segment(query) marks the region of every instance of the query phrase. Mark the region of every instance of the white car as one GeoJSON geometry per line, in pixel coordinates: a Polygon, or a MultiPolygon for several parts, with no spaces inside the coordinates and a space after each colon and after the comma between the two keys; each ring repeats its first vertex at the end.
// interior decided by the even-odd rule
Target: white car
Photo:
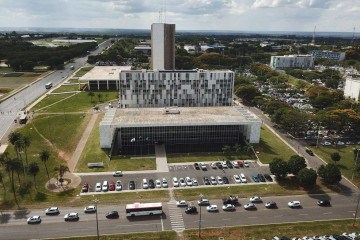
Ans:
{"type": "Polygon", "coordinates": [[[193,184],[193,182],[191,178],[190,177],[186,177],[185,180],[187,186],[192,186],[193,184]]]}
{"type": "Polygon", "coordinates": [[[248,203],[250,204],[245,204],[244,207],[245,210],[256,210],[256,205],[253,203],[248,203]]]}
{"type": "Polygon", "coordinates": [[[288,201],[288,206],[291,208],[297,208],[301,207],[301,205],[300,201],[290,201],[289,203],[288,201]]]}
{"type": "Polygon", "coordinates": [[[320,144],[324,146],[328,146],[332,145],[331,142],[325,141],[320,144]]]}
{"type": "Polygon", "coordinates": [[[210,179],[211,185],[217,185],[217,182],[215,177],[214,176],[210,176],[210,179]]]}
{"type": "Polygon", "coordinates": [[[179,181],[179,183],[181,187],[185,187],[186,185],[186,183],[184,178],[180,178],[179,181]]]}
{"type": "Polygon", "coordinates": [[[98,182],[97,184],[96,182],[95,191],[97,192],[101,192],[102,190],[102,186],[100,182],[98,182]]]}
{"type": "Polygon", "coordinates": [[[157,188],[161,188],[161,182],[158,178],[155,182],[155,187],[157,188]]]}
{"type": "Polygon", "coordinates": [[[78,213],[72,212],[70,213],[69,213],[64,216],[64,220],[67,221],[78,221],[79,219],[78,213]]]}
{"type": "Polygon", "coordinates": [[[221,164],[223,168],[228,168],[228,166],[226,162],[224,160],[221,164]]]}
{"type": "Polygon", "coordinates": [[[173,182],[173,186],[175,187],[179,187],[179,182],[177,178],[175,177],[173,177],[172,182],[173,182]]]}
{"type": "Polygon", "coordinates": [[[115,186],[116,191],[121,191],[122,189],[122,184],[120,180],[117,180],[116,183],[116,188],[115,186]]]}
{"type": "Polygon", "coordinates": [[[60,214],[59,208],[57,207],[51,207],[49,209],[48,207],[45,211],[45,214],[48,215],[56,215],[60,214]]]}
{"type": "Polygon", "coordinates": [[[202,162],[199,163],[201,169],[203,170],[207,170],[207,169],[206,165],[202,162]]]}
{"type": "Polygon", "coordinates": [[[219,176],[217,176],[216,179],[218,184],[221,185],[223,184],[223,179],[219,176]]]}
{"type": "Polygon", "coordinates": [[[244,167],[249,167],[250,166],[249,163],[250,162],[244,161],[244,167]]]}
{"type": "Polygon", "coordinates": [[[239,175],[242,183],[247,183],[247,180],[244,174],[242,173],[239,175]]]}
{"type": "Polygon", "coordinates": [[[225,204],[227,205],[223,205],[222,208],[224,211],[234,211],[235,210],[235,206],[232,204],[225,204]]]}
{"type": "Polygon", "coordinates": [[[119,177],[123,176],[123,175],[122,171],[117,171],[113,173],[114,178],[115,177],[119,177]]]}
{"type": "Polygon", "coordinates": [[[194,186],[198,186],[198,182],[196,178],[194,178],[192,179],[193,185],[194,186]]]}
{"type": "Polygon", "coordinates": [[[162,180],[162,187],[164,188],[168,188],[168,183],[166,179],[164,177],[162,180]]]}
{"type": "Polygon", "coordinates": [[[144,189],[148,189],[149,186],[148,185],[147,179],[144,178],[142,181],[142,188],[144,189]]]}
{"type": "Polygon", "coordinates": [[[231,161],[232,164],[234,168],[239,168],[239,166],[237,162],[238,161],[231,161]]]}
{"type": "Polygon", "coordinates": [[[217,205],[210,205],[206,207],[206,210],[209,212],[217,212],[218,210],[218,209],[217,205]]]}
{"type": "Polygon", "coordinates": [[[254,196],[250,198],[250,201],[251,203],[262,202],[262,198],[258,196],[254,196]]]}
{"type": "Polygon", "coordinates": [[[216,169],[217,168],[216,163],[211,163],[210,166],[211,168],[216,169]]]}
{"type": "Polygon", "coordinates": [[[84,213],[95,213],[96,211],[96,206],[88,206],[84,208],[84,213]]]}
{"type": "Polygon", "coordinates": [[[181,201],[177,201],[176,204],[178,207],[187,207],[188,206],[188,202],[184,200],[179,200],[181,201]]]}
{"type": "Polygon", "coordinates": [[[341,141],[339,141],[338,140],[337,145],[341,146],[346,144],[345,143],[341,141]]]}
{"type": "Polygon", "coordinates": [[[41,223],[41,217],[39,216],[31,216],[33,217],[29,217],[27,220],[27,223],[30,224],[34,224],[41,223]]]}
{"type": "Polygon", "coordinates": [[[107,191],[108,191],[109,184],[108,181],[104,180],[106,181],[103,181],[102,187],[102,191],[106,192],[107,191]]]}
{"type": "Polygon", "coordinates": [[[233,180],[234,178],[235,183],[241,183],[242,182],[239,176],[237,175],[233,175],[233,180]]]}

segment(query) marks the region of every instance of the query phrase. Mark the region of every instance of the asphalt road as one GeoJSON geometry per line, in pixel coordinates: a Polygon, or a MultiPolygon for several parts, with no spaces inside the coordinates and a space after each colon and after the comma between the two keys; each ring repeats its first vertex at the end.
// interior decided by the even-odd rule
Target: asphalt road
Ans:
{"type": "MultiPolygon", "coordinates": [[[[354,195],[343,195],[331,194],[329,195],[308,195],[276,197],[267,197],[263,199],[263,203],[256,204],[258,210],[250,211],[244,210],[243,205],[248,203],[248,199],[240,198],[240,205],[236,207],[236,211],[232,212],[221,211],[209,214],[203,206],[201,212],[201,224],[203,228],[210,227],[247,225],[321,220],[341,219],[352,218],[355,212],[357,197],[354,195]],[[317,199],[331,199],[332,206],[328,207],[320,207],[316,205],[317,199]],[[296,209],[290,209],[287,205],[287,201],[297,200],[301,201],[302,208],[296,209]],[[266,209],[263,204],[270,200],[276,201],[279,209],[266,209]]],[[[83,213],[83,208],[76,208],[70,209],[59,206],[61,214],[57,216],[45,216],[44,209],[36,210],[9,212],[3,212],[0,216],[0,239],[28,239],[52,237],[62,237],[77,236],[96,235],[96,219],[95,214],[87,214],[83,213]],[[63,216],[67,213],[73,211],[78,212],[80,219],[78,222],[64,222],[63,216]],[[40,215],[42,219],[42,224],[28,225],[26,222],[26,218],[35,215],[40,215]]],[[[179,208],[180,215],[175,219],[170,217],[168,204],[164,202],[163,207],[164,214],[160,216],[129,218],[125,218],[125,209],[124,205],[105,206],[99,205],[98,208],[99,230],[100,234],[107,234],[154,231],[171,230],[173,222],[183,221],[185,229],[198,228],[200,214],[189,215],[184,213],[184,209],[179,208]],[[105,219],[105,213],[111,210],[115,210],[119,211],[120,219],[105,219]]],[[[210,200],[211,204],[217,204],[220,209],[222,205],[221,200],[210,200]]]]}
{"type": "MultiPolygon", "coordinates": [[[[74,62],[67,64],[63,70],[58,70],[31,85],[4,101],[0,103],[0,111],[5,113],[0,115],[0,139],[2,143],[6,141],[2,139],[14,123],[14,121],[18,113],[22,110],[28,105],[47,92],[47,89],[45,89],[45,83],[52,82],[54,87],[60,83],[74,72],[85,64],[87,60],[87,56],[79,58],[75,59],[74,58],[74,62]],[[73,65],[75,69],[71,71],[70,66],[73,65]]],[[[107,47],[111,45],[111,41],[107,40],[101,44],[98,48],[90,53],[91,55],[95,55],[101,52],[107,47]]]]}

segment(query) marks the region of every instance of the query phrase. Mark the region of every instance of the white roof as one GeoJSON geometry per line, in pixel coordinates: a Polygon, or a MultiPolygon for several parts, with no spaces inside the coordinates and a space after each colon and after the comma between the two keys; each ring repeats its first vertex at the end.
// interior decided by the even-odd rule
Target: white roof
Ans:
{"type": "Polygon", "coordinates": [[[124,70],[131,70],[131,66],[95,66],[95,67],[85,74],[84,76],[80,77],[80,80],[86,80],[84,81],[93,80],[119,80],[120,78],[120,72],[124,70]]]}

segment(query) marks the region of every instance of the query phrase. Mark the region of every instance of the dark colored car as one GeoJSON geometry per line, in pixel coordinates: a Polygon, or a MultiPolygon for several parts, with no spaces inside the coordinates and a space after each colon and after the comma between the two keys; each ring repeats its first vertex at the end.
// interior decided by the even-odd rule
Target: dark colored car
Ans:
{"type": "Polygon", "coordinates": [[[135,182],[134,181],[130,181],[129,184],[129,190],[135,190],[135,182]]]}
{"type": "Polygon", "coordinates": [[[228,178],[224,176],[225,177],[222,177],[224,185],[225,184],[229,184],[229,182],[228,178]]]}
{"type": "Polygon", "coordinates": [[[266,181],[264,175],[262,174],[258,174],[258,178],[261,182],[265,182],[266,181]]]}
{"type": "Polygon", "coordinates": [[[227,159],[226,164],[228,167],[229,168],[231,168],[232,170],[233,166],[232,163],[228,160],[227,159]]]}
{"type": "Polygon", "coordinates": [[[270,209],[277,208],[277,206],[276,202],[272,201],[268,201],[270,202],[265,203],[265,207],[270,209]]]}
{"type": "Polygon", "coordinates": [[[82,188],[82,192],[88,192],[89,188],[89,184],[88,183],[84,183],[83,187],[82,188]]]}
{"type": "Polygon", "coordinates": [[[254,175],[253,173],[252,178],[254,182],[259,182],[258,176],[255,174],[254,175]]]}
{"type": "Polygon", "coordinates": [[[196,170],[200,170],[200,167],[198,163],[194,163],[194,166],[196,170]]]}
{"type": "Polygon", "coordinates": [[[194,206],[190,206],[186,208],[185,211],[186,214],[190,214],[197,213],[197,208],[194,206]]]}
{"type": "Polygon", "coordinates": [[[308,149],[305,150],[309,155],[314,156],[314,154],[312,150],[308,149]]]}
{"type": "Polygon", "coordinates": [[[330,206],[331,204],[329,200],[318,200],[317,203],[319,206],[330,206]]]}
{"type": "Polygon", "coordinates": [[[216,164],[217,168],[222,169],[223,168],[221,162],[216,162],[216,164]]]}
{"type": "Polygon", "coordinates": [[[206,175],[203,179],[204,181],[205,186],[206,185],[210,185],[210,181],[208,177],[206,175]]]}
{"type": "Polygon", "coordinates": [[[111,211],[106,213],[106,218],[111,219],[119,218],[119,215],[117,211],[111,211]]]}
{"type": "Polygon", "coordinates": [[[273,180],[272,177],[268,174],[264,174],[265,179],[270,182],[274,181],[273,180]]]}
{"type": "Polygon", "coordinates": [[[149,188],[154,189],[155,188],[155,184],[153,180],[151,178],[148,183],[149,188]]]}
{"type": "Polygon", "coordinates": [[[114,191],[115,189],[115,183],[112,181],[110,181],[109,187],[109,191],[114,191]]]}

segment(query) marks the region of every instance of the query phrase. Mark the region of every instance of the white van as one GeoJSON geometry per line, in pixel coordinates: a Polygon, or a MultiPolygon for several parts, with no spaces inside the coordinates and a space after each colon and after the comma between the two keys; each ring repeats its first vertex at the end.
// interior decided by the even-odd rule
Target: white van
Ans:
{"type": "Polygon", "coordinates": [[[144,178],[142,182],[142,185],[143,189],[148,189],[148,183],[146,178],[144,178]]]}
{"type": "Polygon", "coordinates": [[[108,181],[105,180],[103,183],[102,187],[102,191],[105,191],[103,192],[108,191],[108,184],[109,186],[108,181]]]}
{"type": "Polygon", "coordinates": [[[239,175],[242,183],[247,183],[247,180],[244,174],[242,173],[239,175]]]}

